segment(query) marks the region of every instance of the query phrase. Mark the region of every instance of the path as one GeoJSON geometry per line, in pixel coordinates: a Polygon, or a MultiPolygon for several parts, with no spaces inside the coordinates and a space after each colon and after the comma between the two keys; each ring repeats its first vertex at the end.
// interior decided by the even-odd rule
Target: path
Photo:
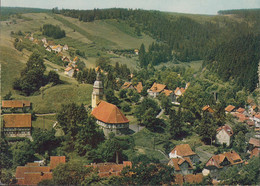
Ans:
{"type": "Polygon", "coordinates": [[[37,117],[46,116],[56,115],[56,113],[49,113],[45,114],[35,114],[37,117]]]}
{"type": "Polygon", "coordinates": [[[160,116],[164,113],[164,109],[161,109],[160,113],[155,117],[157,118],[162,117],[160,116]]]}

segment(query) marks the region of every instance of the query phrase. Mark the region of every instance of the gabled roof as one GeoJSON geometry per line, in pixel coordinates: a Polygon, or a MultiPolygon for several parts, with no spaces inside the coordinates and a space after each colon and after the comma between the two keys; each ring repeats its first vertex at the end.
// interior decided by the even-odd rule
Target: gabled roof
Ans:
{"type": "Polygon", "coordinates": [[[124,89],[128,89],[131,85],[133,87],[132,83],[130,82],[125,82],[122,86],[121,88],[124,89]]]}
{"type": "Polygon", "coordinates": [[[203,111],[207,111],[211,113],[214,113],[214,110],[208,105],[204,106],[202,109],[203,111]]]}
{"type": "Polygon", "coordinates": [[[260,113],[259,113],[254,116],[254,117],[260,119],[260,113]]]}
{"type": "Polygon", "coordinates": [[[184,90],[186,89],[182,88],[177,87],[174,92],[176,96],[177,95],[181,95],[186,91],[184,90]],[[180,94],[178,93],[180,90],[180,94]]]}
{"type": "Polygon", "coordinates": [[[255,138],[250,138],[249,143],[250,144],[251,144],[255,147],[260,147],[260,140],[255,138]]]}
{"type": "Polygon", "coordinates": [[[99,173],[97,174],[101,177],[118,176],[119,176],[124,167],[128,166],[131,167],[132,167],[132,162],[130,161],[123,161],[123,164],[107,163],[100,163],[96,164],[96,163],[89,165],[85,165],[85,167],[93,167],[93,168],[98,170],[99,173]]]}
{"type": "Polygon", "coordinates": [[[24,174],[28,172],[50,172],[50,167],[48,166],[19,166],[16,168],[16,172],[15,177],[18,178],[24,178],[24,174]]]}
{"type": "Polygon", "coordinates": [[[179,144],[181,145],[176,145],[175,148],[170,152],[174,154],[176,150],[176,154],[183,157],[187,156],[196,155],[196,153],[192,151],[192,150],[189,145],[190,144],[179,144]]]}
{"type": "Polygon", "coordinates": [[[27,128],[32,126],[31,123],[31,114],[5,114],[3,117],[4,124],[4,128],[25,128],[25,127],[27,128]]]}
{"type": "Polygon", "coordinates": [[[238,154],[234,151],[229,151],[231,152],[226,152],[222,154],[215,155],[210,158],[206,164],[206,166],[214,166],[218,168],[223,168],[223,166],[221,164],[225,159],[230,162],[230,165],[233,165],[243,163],[243,161],[239,155],[240,154],[238,154]]]}
{"type": "Polygon", "coordinates": [[[170,96],[173,92],[173,91],[165,89],[161,92],[164,93],[167,97],[170,96]]]}
{"type": "Polygon", "coordinates": [[[143,87],[142,82],[138,82],[138,83],[134,88],[138,91],[136,92],[141,93],[143,89],[143,87]]]}
{"type": "Polygon", "coordinates": [[[25,172],[24,177],[24,179],[23,184],[26,185],[37,185],[40,181],[48,179],[52,179],[52,172],[25,172]]]}
{"type": "Polygon", "coordinates": [[[237,109],[237,112],[242,114],[245,110],[245,109],[240,107],[240,108],[237,109]]]}
{"type": "Polygon", "coordinates": [[[3,100],[2,103],[2,108],[17,108],[30,107],[31,104],[30,101],[24,100],[3,100]]]}
{"type": "Polygon", "coordinates": [[[190,158],[186,157],[182,158],[173,158],[169,161],[168,165],[172,165],[176,171],[181,171],[181,170],[180,166],[185,162],[189,163],[188,164],[188,169],[193,169],[193,166],[191,161],[190,158]]]}
{"type": "Polygon", "coordinates": [[[153,92],[158,92],[159,93],[163,91],[166,87],[166,85],[160,84],[159,84],[155,82],[149,90],[153,92]]]}
{"type": "Polygon", "coordinates": [[[235,108],[236,107],[232,105],[228,105],[225,109],[226,112],[230,112],[234,110],[235,108]]]}
{"type": "Polygon", "coordinates": [[[104,101],[102,101],[97,105],[99,106],[95,107],[91,114],[98,120],[103,121],[101,122],[115,124],[129,123],[129,121],[126,117],[119,109],[117,106],[104,101]]]}
{"type": "Polygon", "coordinates": [[[70,72],[68,71],[73,70],[73,68],[72,67],[68,67],[64,70],[67,72],[70,72]]]}
{"type": "Polygon", "coordinates": [[[203,176],[200,172],[200,174],[189,174],[184,176],[184,179],[186,183],[194,184],[195,183],[199,184],[200,183],[203,181],[203,176]]]}
{"type": "Polygon", "coordinates": [[[50,159],[50,169],[53,169],[59,165],[59,164],[67,162],[66,161],[66,157],[64,156],[51,156],[50,159]]]}
{"type": "Polygon", "coordinates": [[[231,127],[229,125],[225,125],[223,126],[218,128],[217,131],[218,132],[222,130],[223,130],[230,136],[231,136],[233,135],[233,131],[231,127]]]}
{"type": "Polygon", "coordinates": [[[250,154],[250,158],[254,157],[254,156],[258,157],[260,153],[260,148],[259,147],[255,147],[251,152],[250,154]]]}

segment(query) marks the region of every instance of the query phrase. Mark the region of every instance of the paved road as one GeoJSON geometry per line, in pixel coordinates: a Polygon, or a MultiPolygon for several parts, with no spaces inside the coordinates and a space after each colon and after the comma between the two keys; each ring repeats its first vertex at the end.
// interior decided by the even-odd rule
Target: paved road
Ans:
{"type": "Polygon", "coordinates": [[[45,114],[34,114],[37,116],[42,117],[40,116],[45,116],[56,115],[56,113],[49,113],[45,114]]]}

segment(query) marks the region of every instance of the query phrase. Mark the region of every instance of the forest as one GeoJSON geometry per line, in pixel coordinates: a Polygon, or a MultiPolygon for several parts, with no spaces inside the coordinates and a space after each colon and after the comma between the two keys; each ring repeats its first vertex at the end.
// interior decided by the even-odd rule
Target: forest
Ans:
{"type": "Polygon", "coordinates": [[[242,21],[236,21],[235,19],[224,16],[217,16],[203,22],[191,18],[186,16],[171,16],[159,11],[153,11],[125,9],[112,9],[76,10],[62,9],[61,11],[53,10],[54,13],[59,13],[65,16],[76,18],[84,22],[91,22],[95,20],[110,19],[115,19],[125,22],[141,32],[150,35],[159,42],[150,46],[147,52],[141,45],[139,59],[141,67],[145,67],[149,64],[156,65],[176,59],[185,62],[197,60],[206,60],[204,64],[217,73],[224,81],[233,80],[240,86],[244,86],[250,91],[254,90],[257,84],[256,78],[257,76],[257,67],[259,59],[257,52],[260,44],[259,39],[259,20],[260,12],[258,9],[254,10],[243,10],[219,11],[220,15],[231,14],[235,14],[235,18],[245,19],[242,21]],[[225,67],[224,62],[229,68],[225,67]],[[247,38],[252,42],[248,42],[247,38]]]}

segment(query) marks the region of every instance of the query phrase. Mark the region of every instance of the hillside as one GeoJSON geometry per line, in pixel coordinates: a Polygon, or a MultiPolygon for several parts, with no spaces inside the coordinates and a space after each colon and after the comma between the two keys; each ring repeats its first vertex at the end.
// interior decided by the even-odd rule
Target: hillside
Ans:
{"type": "Polygon", "coordinates": [[[152,38],[146,35],[139,37],[134,36],[124,24],[119,23],[114,20],[104,21],[97,21],[93,23],[80,23],[66,17],[60,16],[53,16],[48,13],[26,13],[21,16],[12,15],[10,20],[6,21],[1,21],[0,50],[1,56],[0,61],[2,65],[2,97],[10,91],[13,93],[13,98],[30,100],[34,105],[35,111],[41,113],[55,112],[59,108],[62,103],[72,102],[89,104],[92,87],[92,85],[81,85],[78,87],[77,82],[73,79],[65,76],[63,72],[64,67],[55,64],[50,61],[45,60],[45,64],[47,67],[47,71],[55,69],[59,69],[59,74],[62,80],[67,84],[49,88],[46,92],[45,100],[38,99],[42,96],[40,95],[25,97],[18,94],[12,89],[13,81],[20,76],[20,72],[24,67],[27,60],[31,53],[25,49],[21,52],[15,49],[13,45],[14,38],[11,37],[11,31],[16,32],[16,33],[20,30],[24,33],[29,32],[37,34],[40,28],[44,24],[50,23],[54,25],[58,25],[65,30],[67,37],[60,39],[53,39],[55,43],[66,44],[70,47],[84,51],[86,53],[87,59],[82,58],[81,60],[85,62],[87,68],[91,68],[95,67],[95,62],[99,55],[112,57],[112,63],[119,62],[123,64],[127,64],[131,69],[136,69],[136,59],[113,54],[109,54],[105,51],[102,51],[102,48],[113,49],[138,48],[142,42],[148,45],[154,40],[152,38]],[[65,95],[60,99],[56,99],[57,95],[65,95]],[[79,98],[77,95],[78,91],[82,93],[79,98]],[[94,31],[98,29],[98,33],[94,31]]]}

